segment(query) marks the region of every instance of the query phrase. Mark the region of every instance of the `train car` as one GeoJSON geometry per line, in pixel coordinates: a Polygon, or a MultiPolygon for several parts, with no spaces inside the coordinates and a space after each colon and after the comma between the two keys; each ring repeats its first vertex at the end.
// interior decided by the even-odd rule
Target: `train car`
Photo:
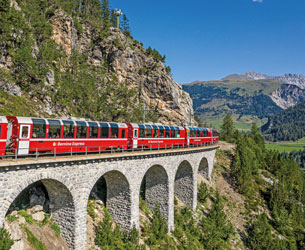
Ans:
{"type": "Polygon", "coordinates": [[[5,155],[6,151],[7,138],[7,134],[8,122],[6,117],[4,116],[0,116],[0,154],[1,156],[5,155]]]}
{"type": "Polygon", "coordinates": [[[212,140],[210,131],[206,128],[191,127],[185,126],[186,136],[186,145],[208,145],[212,144],[212,140]]]}
{"type": "Polygon", "coordinates": [[[105,150],[110,148],[115,149],[120,148],[127,149],[127,125],[123,123],[91,122],[92,121],[78,120],[52,119],[21,117],[8,116],[7,118],[9,123],[11,124],[9,133],[11,134],[10,139],[10,147],[19,155],[24,155],[38,151],[38,152],[49,151],[58,153],[81,152],[85,152],[105,150]]]}
{"type": "Polygon", "coordinates": [[[128,129],[128,138],[129,148],[161,148],[172,147],[183,146],[185,142],[185,131],[183,127],[173,126],[160,125],[148,124],[143,124],[127,123],[128,129]]]}
{"type": "Polygon", "coordinates": [[[212,142],[213,144],[218,142],[219,140],[219,133],[216,129],[212,129],[212,142]]]}

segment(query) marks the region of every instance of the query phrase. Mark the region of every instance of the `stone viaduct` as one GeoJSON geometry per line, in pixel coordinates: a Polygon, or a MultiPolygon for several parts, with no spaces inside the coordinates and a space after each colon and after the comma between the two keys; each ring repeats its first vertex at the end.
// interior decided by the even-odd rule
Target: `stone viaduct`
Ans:
{"type": "Polygon", "coordinates": [[[94,186],[102,176],[106,179],[107,191],[107,197],[106,206],[115,221],[120,224],[122,228],[128,229],[134,226],[139,227],[139,194],[142,181],[145,180],[145,200],[151,210],[158,201],[162,213],[167,220],[169,229],[173,231],[174,223],[174,194],[187,205],[195,209],[197,204],[197,174],[202,174],[209,180],[212,171],[214,158],[217,146],[195,148],[177,149],[162,151],[135,152],[108,156],[92,156],[73,158],[57,158],[57,160],[43,159],[37,161],[33,160],[28,161],[24,160],[14,163],[0,163],[0,229],[3,225],[5,216],[11,204],[27,186],[41,180],[47,190],[50,201],[52,217],[59,226],[63,237],[71,249],[80,250],[86,249],[86,210],[89,196],[94,186]]]}

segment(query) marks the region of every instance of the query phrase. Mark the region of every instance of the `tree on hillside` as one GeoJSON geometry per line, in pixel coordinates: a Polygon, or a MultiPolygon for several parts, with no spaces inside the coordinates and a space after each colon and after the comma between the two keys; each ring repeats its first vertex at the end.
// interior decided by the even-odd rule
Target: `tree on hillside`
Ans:
{"type": "Polygon", "coordinates": [[[205,249],[229,249],[229,244],[228,244],[230,237],[235,234],[234,229],[232,225],[228,220],[226,215],[224,211],[224,207],[222,199],[217,191],[215,201],[213,202],[212,207],[208,214],[206,218],[203,218],[202,223],[202,229],[203,233],[201,237],[201,241],[205,249]]]}
{"type": "Polygon", "coordinates": [[[131,34],[129,23],[129,21],[126,15],[124,13],[123,16],[120,26],[121,26],[121,30],[126,36],[130,36],[131,34]]]}
{"type": "Polygon", "coordinates": [[[251,129],[250,136],[256,143],[257,144],[262,148],[264,148],[264,139],[260,134],[258,130],[258,128],[255,122],[252,125],[251,129]]]}
{"type": "Polygon", "coordinates": [[[101,11],[103,23],[103,28],[105,29],[107,29],[112,26],[111,25],[110,15],[111,15],[109,0],[103,0],[102,2],[101,11]]]}
{"type": "Polygon", "coordinates": [[[221,130],[220,139],[229,142],[233,142],[233,140],[234,126],[233,121],[230,115],[230,114],[227,114],[223,120],[223,125],[222,123],[221,130]]]}

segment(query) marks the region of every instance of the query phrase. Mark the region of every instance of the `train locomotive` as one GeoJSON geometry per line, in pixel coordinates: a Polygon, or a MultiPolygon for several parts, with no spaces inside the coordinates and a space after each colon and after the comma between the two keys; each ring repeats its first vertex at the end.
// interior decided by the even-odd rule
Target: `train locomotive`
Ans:
{"type": "Polygon", "coordinates": [[[173,126],[149,124],[103,122],[79,120],[44,118],[18,117],[16,116],[0,116],[0,155],[3,156],[12,151],[15,155],[28,155],[37,152],[69,153],[84,152],[99,152],[111,149],[115,150],[119,149],[124,150],[130,149],[147,148],[147,149],[210,145],[214,144],[218,142],[219,135],[218,131],[213,129],[184,126],[173,126]]]}

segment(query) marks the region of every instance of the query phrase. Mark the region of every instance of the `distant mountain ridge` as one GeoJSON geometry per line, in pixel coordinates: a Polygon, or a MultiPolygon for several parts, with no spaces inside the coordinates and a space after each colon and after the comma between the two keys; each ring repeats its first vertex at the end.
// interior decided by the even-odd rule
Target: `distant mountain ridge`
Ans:
{"type": "Polygon", "coordinates": [[[273,80],[289,84],[295,85],[302,89],[305,89],[305,75],[299,74],[294,74],[290,73],[279,76],[272,76],[255,72],[246,72],[242,74],[232,74],[225,77],[220,80],[262,80],[266,79],[273,80]]]}

